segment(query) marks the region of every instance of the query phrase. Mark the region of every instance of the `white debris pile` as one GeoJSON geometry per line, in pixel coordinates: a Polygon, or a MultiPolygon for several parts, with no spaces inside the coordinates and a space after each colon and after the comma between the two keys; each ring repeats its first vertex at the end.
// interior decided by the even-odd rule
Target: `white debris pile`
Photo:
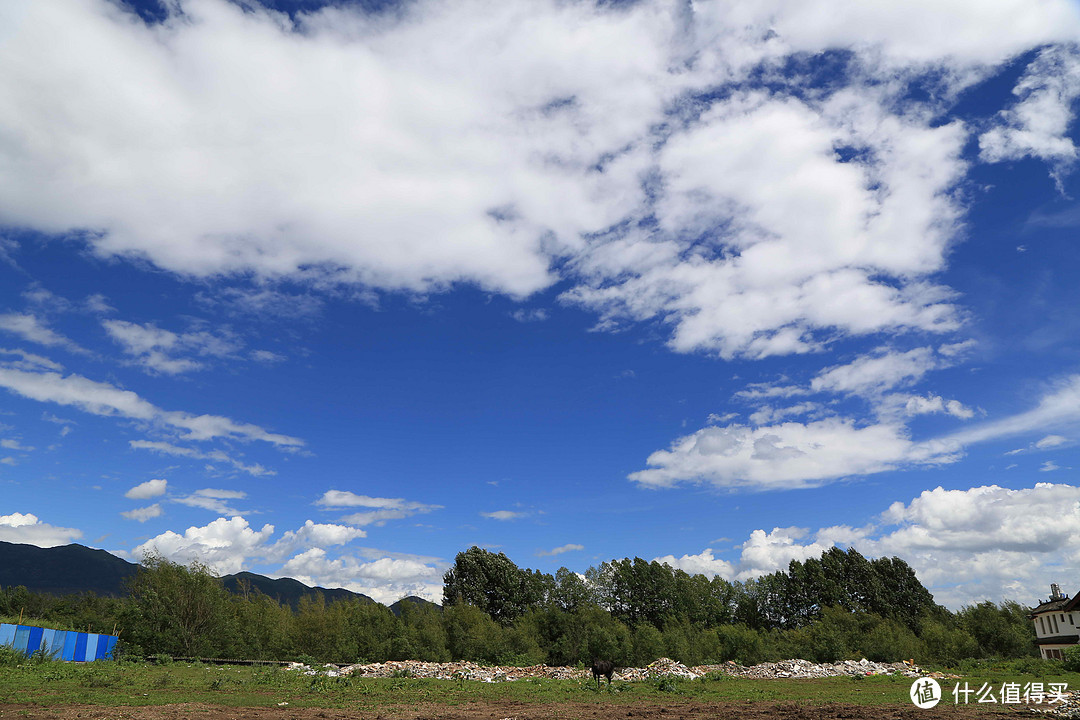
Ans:
{"type": "Polygon", "coordinates": [[[286,669],[293,671],[298,671],[307,676],[324,675],[331,677],[336,677],[341,675],[337,665],[327,664],[318,669],[315,669],[303,663],[295,662],[290,662],[286,669]]]}
{"type": "Polygon", "coordinates": [[[1052,717],[1056,720],[1080,720],[1080,694],[1068,691],[1063,693],[1064,699],[1060,702],[1041,704],[1029,704],[1028,708],[1033,712],[1048,715],[1052,717]]]}
{"type": "Polygon", "coordinates": [[[616,672],[615,679],[626,681],[639,681],[663,677],[675,677],[685,679],[695,679],[702,674],[691,669],[679,662],[663,656],[644,668],[625,668],[616,672]]]}
{"type": "MultiPolygon", "coordinates": [[[[912,663],[879,663],[863,659],[858,661],[848,660],[836,663],[816,664],[806,660],[795,659],[746,667],[729,661],[723,664],[690,667],[667,657],[658,659],[644,668],[618,668],[613,676],[614,680],[633,682],[665,677],[672,677],[690,680],[714,673],[762,679],[798,678],[868,675],[900,675],[919,678],[923,673],[912,663]]],[[[486,666],[466,661],[440,663],[419,661],[388,661],[380,663],[355,664],[342,667],[328,665],[315,669],[300,663],[291,663],[287,668],[308,675],[346,676],[376,678],[411,677],[415,678],[499,682],[527,679],[578,679],[591,678],[591,669],[560,666],[535,665],[526,667],[486,666]]]]}
{"type": "Polygon", "coordinates": [[[871,661],[864,658],[858,661],[846,660],[835,663],[826,663],[818,664],[802,659],[793,659],[770,663],[763,663],[750,667],[741,666],[731,662],[720,665],[695,667],[691,670],[698,675],[718,672],[745,677],[774,679],[783,678],[816,678],[842,676],[873,675],[891,675],[898,674],[908,677],[918,677],[923,674],[917,666],[908,662],[882,663],[871,661]]]}

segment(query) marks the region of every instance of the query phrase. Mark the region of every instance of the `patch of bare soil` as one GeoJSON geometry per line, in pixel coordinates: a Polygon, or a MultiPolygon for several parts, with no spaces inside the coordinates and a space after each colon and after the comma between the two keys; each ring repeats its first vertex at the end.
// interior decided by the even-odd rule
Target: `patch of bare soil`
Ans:
{"type": "Polygon", "coordinates": [[[27,704],[0,704],[0,718],[40,720],[425,720],[771,720],[778,718],[789,720],[1000,720],[1038,717],[1027,709],[945,704],[926,710],[902,705],[873,707],[834,703],[819,705],[788,703],[635,703],[631,705],[592,704],[588,703],[530,704],[510,702],[475,702],[456,706],[434,705],[400,706],[353,711],[310,708],[234,708],[205,704],[184,704],[136,707],[111,707],[76,705],[42,708],[27,704]]]}

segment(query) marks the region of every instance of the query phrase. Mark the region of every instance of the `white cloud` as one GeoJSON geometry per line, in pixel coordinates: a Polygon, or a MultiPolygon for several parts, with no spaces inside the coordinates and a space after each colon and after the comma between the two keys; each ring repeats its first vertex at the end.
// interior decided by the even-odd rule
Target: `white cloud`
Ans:
{"type": "Polygon", "coordinates": [[[30,314],[7,313],[0,315],[0,329],[17,335],[29,341],[48,346],[63,348],[76,353],[86,354],[86,350],[69,339],[51,329],[37,316],[30,314]]]}
{"type": "Polygon", "coordinates": [[[910,415],[916,415],[936,413],[945,413],[961,419],[969,419],[975,416],[974,411],[956,400],[946,400],[940,396],[930,394],[924,397],[919,395],[903,396],[896,396],[898,400],[902,401],[906,412],[910,415]]]}
{"type": "Polygon", "coordinates": [[[664,563],[691,574],[702,574],[710,576],[720,576],[731,581],[736,575],[735,567],[732,563],[714,557],[712,548],[707,548],[699,554],[686,554],[680,557],[670,555],[654,558],[656,562],[664,563]]]}
{"type": "Polygon", "coordinates": [[[823,409],[819,403],[813,402],[803,402],[792,406],[776,407],[761,407],[749,416],[750,422],[755,425],[767,425],[789,417],[818,413],[823,409]]]}
{"type": "Polygon", "coordinates": [[[412,510],[424,512],[434,509],[441,509],[442,506],[425,504],[413,501],[408,501],[401,498],[382,498],[356,494],[349,491],[329,490],[314,504],[330,508],[361,507],[401,510],[412,510]]]}
{"type": "Polygon", "coordinates": [[[125,497],[131,499],[148,499],[162,495],[167,491],[168,480],[164,479],[151,479],[133,487],[125,493],[125,497]]]}
{"type": "Polygon", "coordinates": [[[366,537],[366,532],[358,528],[345,525],[315,523],[308,519],[303,526],[295,531],[286,531],[281,538],[267,550],[267,558],[279,561],[300,549],[313,547],[322,549],[328,546],[344,545],[355,539],[366,537]]]}
{"type": "Polygon", "coordinates": [[[205,563],[221,574],[230,574],[242,571],[251,557],[261,557],[265,553],[267,543],[274,532],[274,525],[266,524],[256,532],[243,517],[236,516],[229,519],[219,518],[202,527],[193,526],[186,529],[183,536],[170,530],[146,541],[132,550],[132,555],[139,557],[148,552],[155,552],[173,561],[185,564],[195,560],[205,563]]]}
{"type": "MultiPolygon", "coordinates": [[[[1044,432],[1050,428],[1080,422],[1080,375],[1072,375],[1052,383],[1033,409],[938,437],[919,441],[912,440],[906,425],[886,414],[874,423],[860,425],[850,418],[832,417],[805,423],[792,422],[756,427],[734,424],[726,426],[711,425],[675,440],[669,449],[653,452],[646,461],[650,467],[627,476],[646,487],[671,487],[681,482],[707,483],[726,488],[780,489],[810,487],[843,477],[864,475],[919,465],[956,462],[967,446],[1031,432],[1044,432]]],[[[890,395],[883,398],[879,410],[887,410],[890,403],[899,403],[909,414],[934,408],[934,397],[890,395]]],[[[959,418],[969,418],[975,413],[957,401],[941,401],[941,409],[959,418]]],[[[858,380],[844,386],[875,387],[858,380]]]]}
{"type": "Polygon", "coordinates": [[[1061,175],[1075,163],[1078,155],[1076,146],[1068,136],[1069,127],[1075,119],[1073,108],[1080,95],[1080,44],[1053,46],[1043,49],[1029,66],[1012,92],[1020,99],[1013,107],[999,113],[997,124],[979,137],[980,158],[989,163],[1033,157],[1049,162],[1061,189],[1061,175]]]}
{"type": "Polygon", "coordinates": [[[128,519],[135,520],[141,523],[153,518],[161,516],[163,511],[159,503],[155,503],[149,506],[135,509],[128,511],[123,511],[119,514],[128,519]]]}
{"type": "Polygon", "coordinates": [[[401,498],[382,498],[356,494],[349,491],[329,490],[314,504],[329,508],[352,508],[361,507],[373,509],[367,511],[354,513],[343,517],[341,521],[354,525],[361,526],[375,524],[380,526],[390,520],[403,519],[419,513],[427,513],[440,509],[444,506],[405,500],[401,498]]]}
{"type": "Polygon", "coordinates": [[[174,502],[211,511],[219,515],[234,516],[242,515],[244,511],[232,508],[226,501],[246,498],[246,492],[209,488],[197,490],[190,495],[171,498],[174,502]]]}
{"type": "MultiPolygon", "coordinates": [[[[907,328],[943,332],[958,322],[948,291],[931,284],[957,229],[962,208],[950,192],[968,169],[959,157],[970,132],[958,123],[940,125],[932,106],[1021,52],[1077,36],[1080,23],[1069,0],[970,2],[863,3],[850,1],[683,3],[649,0],[615,8],[585,3],[421,0],[394,14],[372,16],[345,6],[287,16],[220,0],[177,0],[164,23],[146,25],[107,0],[10,0],[0,11],[5,57],[0,59],[0,94],[11,99],[0,112],[0,205],[5,225],[79,235],[99,255],[141,258],[176,273],[204,277],[243,276],[255,289],[237,290],[257,308],[275,300],[274,279],[428,292],[466,281],[519,298],[568,279],[566,300],[597,310],[603,327],[628,320],[670,323],[672,348],[753,357],[815,350],[838,336],[907,328]],[[787,58],[849,52],[850,88],[806,91],[802,79],[765,91],[723,93],[703,108],[703,94],[775,72],[787,58]],[[926,108],[900,102],[913,78],[935,77],[941,88],[926,108]],[[636,230],[646,218],[656,218],[654,232],[636,230]]],[[[190,368],[191,359],[149,360],[172,372],[190,368]]]]}
{"type": "Polygon", "coordinates": [[[1038,470],[1041,472],[1051,472],[1062,468],[1058,465],[1052,461],[1044,461],[1038,470]]]}
{"type": "Polygon", "coordinates": [[[342,587],[368,595],[381,602],[392,602],[408,594],[418,595],[437,602],[441,600],[441,578],[446,566],[436,558],[359,548],[356,552],[367,560],[348,555],[332,558],[327,555],[326,546],[344,545],[365,535],[362,530],[340,525],[314,523],[309,520],[295,531],[287,531],[274,541],[274,525],[267,524],[256,531],[243,517],[219,518],[204,526],[188,528],[181,534],[168,530],[132,550],[132,556],[139,557],[146,552],[156,552],[171,560],[182,563],[198,560],[206,563],[223,575],[235,573],[249,568],[254,561],[278,562],[295,552],[273,576],[291,577],[311,586],[342,587]]]}
{"type": "Polygon", "coordinates": [[[52,370],[59,371],[63,370],[63,366],[55,362],[48,358],[18,349],[12,349],[0,348],[0,355],[13,356],[17,356],[19,359],[8,359],[6,358],[2,361],[4,365],[17,369],[29,371],[52,370]]]}
{"type": "Polygon", "coordinates": [[[0,540],[7,542],[27,544],[43,547],[51,547],[68,544],[82,537],[82,532],[74,528],[57,527],[43,522],[34,514],[14,512],[8,515],[0,515],[0,540]]]}
{"type": "Polygon", "coordinates": [[[1067,443],[1068,439],[1060,435],[1051,434],[1035,442],[1034,447],[1038,449],[1044,449],[1056,447],[1067,443]]]}
{"type": "Polygon", "coordinates": [[[739,556],[734,562],[715,557],[711,547],[697,554],[655,558],[683,570],[742,580],[786,568],[790,561],[816,557],[833,546],[852,547],[868,557],[896,556],[907,561],[939,602],[953,608],[985,600],[1013,599],[1033,605],[1051,581],[1066,584],[1080,566],[1080,488],[1063,484],[1039,483],[1030,488],[1010,489],[994,485],[955,490],[936,489],[924,491],[907,503],[897,501],[865,527],[834,526],[813,531],[805,528],[775,528],[771,531],[755,530],[739,547],[739,556]],[[1032,519],[1053,518],[1052,522],[1032,519]]]}
{"type": "Polygon", "coordinates": [[[293,449],[304,445],[300,439],[270,432],[254,424],[238,423],[226,417],[210,415],[195,415],[181,411],[166,411],[145,400],[134,392],[120,389],[108,383],[94,381],[76,374],[64,376],[55,372],[30,372],[0,365],[0,385],[17,394],[34,400],[75,407],[88,413],[104,416],[118,416],[165,426],[182,432],[184,438],[194,440],[225,438],[241,440],[261,440],[285,449],[293,449]]]}
{"type": "Polygon", "coordinates": [[[282,362],[288,359],[285,355],[262,349],[258,349],[251,352],[251,358],[257,362],[265,364],[274,364],[282,362]]]}
{"type": "Polygon", "coordinates": [[[529,309],[531,310],[519,309],[511,313],[511,317],[517,321],[522,323],[533,322],[541,322],[547,320],[549,316],[549,312],[545,309],[541,308],[529,309]]]}
{"type": "Polygon", "coordinates": [[[502,521],[506,521],[513,520],[528,516],[528,513],[522,512],[518,512],[507,510],[497,510],[499,511],[485,512],[481,512],[480,515],[486,518],[502,521]]]}
{"type": "Polygon", "coordinates": [[[209,460],[228,464],[237,469],[253,476],[276,475],[275,471],[266,468],[258,463],[247,465],[240,461],[219,450],[206,452],[161,441],[132,440],[128,444],[134,449],[144,449],[169,455],[194,459],[209,460]]]}
{"type": "Polygon", "coordinates": [[[913,463],[936,463],[949,461],[949,457],[912,443],[902,425],[884,423],[858,426],[852,420],[834,417],[806,423],[789,422],[765,427],[751,427],[742,425],[708,426],[675,441],[670,449],[655,452],[648,457],[649,468],[631,474],[628,478],[647,487],[670,487],[684,481],[708,483],[718,487],[748,487],[758,489],[783,489],[815,486],[844,476],[873,474],[913,463]]]}
{"type": "Polygon", "coordinates": [[[1050,383],[1035,407],[1030,410],[961,430],[942,439],[944,443],[955,445],[964,445],[1014,436],[1026,433],[1043,431],[1080,420],[1080,375],[1070,375],[1050,383]]]}
{"type": "Polygon", "coordinates": [[[554,548],[550,550],[543,550],[536,553],[537,557],[543,557],[556,556],[568,552],[584,550],[584,546],[580,544],[571,543],[554,548]]]}
{"type": "Polygon", "coordinates": [[[135,357],[139,364],[152,371],[171,375],[202,369],[204,364],[192,359],[176,356],[182,353],[221,358],[233,356],[240,348],[240,342],[234,337],[221,331],[214,333],[204,330],[195,330],[180,334],[159,328],[152,324],[140,324],[118,320],[106,320],[101,323],[112,339],[121,345],[126,353],[135,357]]]}
{"type": "Polygon", "coordinates": [[[312,548],[297,555],[284,564],[276,575],[291,577],[311,586],[340,587],[367,595],[379,602],[389,604],[405,596],[414,595],[439,603],[442,599],[442,575],[445,570],[444,564],[432,564],[430,559],[417,557],[383,557],[367,562],[363,562],[351,556],[342,556],[331,560],[322,548],[312,548]]]}
{"type": "Polygon", "coordinates": [[[817,374],[811,382],[811,389],[817,392],[823,391],[864,395],[877,394],[901,385],[907,385],[918,381],[929,371],[938,366],[933,349],[924,347],[901,353],[893,351],[880,351],[873,355],[862,356],[851,363],[826,369],[817,374]]]}
{"type": "Polygon", "coordinates": [[[0,439],[0,448],[17,451],[26,452],[31,452],[36,448],[29,446],[24,446],[16,439],[7,438],[3,439],[0,439]]]}

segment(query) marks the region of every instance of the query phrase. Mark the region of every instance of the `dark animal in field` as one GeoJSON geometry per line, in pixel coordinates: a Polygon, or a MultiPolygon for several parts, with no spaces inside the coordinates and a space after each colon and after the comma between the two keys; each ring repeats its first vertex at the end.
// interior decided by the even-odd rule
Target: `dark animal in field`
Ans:
{"type": "Polygon", "coordinates": [[[593,659],[591,667],[592,673],[597,682],[598,690],[600,686],[600,677],[604,675],[607,679],[610,687],[613,674],[615,670],[615,666],[611,661],[599,660],[593,659]]]}

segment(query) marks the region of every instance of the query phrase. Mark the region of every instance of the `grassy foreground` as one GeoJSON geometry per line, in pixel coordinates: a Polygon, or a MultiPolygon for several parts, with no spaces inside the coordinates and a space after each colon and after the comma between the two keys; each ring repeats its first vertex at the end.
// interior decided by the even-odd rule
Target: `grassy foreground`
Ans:
{"type": "MultiPolygon", "coordinates": [[[[635,683],[616,682],[597,691],[593,681],[537,679],[498,683],[410,678],[365,678],[309,676],[275,667],[242,667],[178,663],[164,664],[101,662],[81,664],[37,661],[3,667],[0,673],[0,703],[29,703],[43,707],[77,704],[89,704],[109,707],[201,703],[230,707],[307,707],[356,710],[427,704],[452,706],[472,702],[510,701],[529,704],[566,703],[631,704],[637,702],[741,702],[850,703],[862,705],[909,704],[910,678],[885,676],[758,680],[717,675],[691,681],[667,678],[635,683]]],[[[1080,689],[1080,674],[1066,673],[1053,677],[1017,676],[988,667],[966,679],[976,687],[985,681],[998,686],[1003,682],[1068,682],[1070,689],[1080,689]]],[[[947,694],[956,680],[946,680],[941,683],[947,694]]]]}

